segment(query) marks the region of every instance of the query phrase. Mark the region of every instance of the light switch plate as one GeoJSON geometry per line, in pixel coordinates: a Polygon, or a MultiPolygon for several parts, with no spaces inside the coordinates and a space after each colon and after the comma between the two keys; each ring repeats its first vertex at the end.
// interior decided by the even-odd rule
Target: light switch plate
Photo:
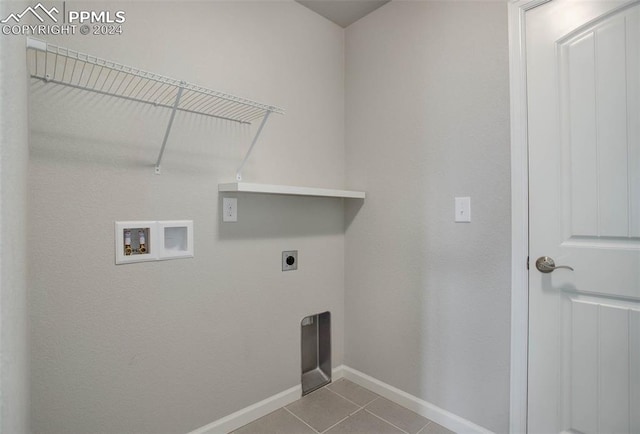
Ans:
{"type": "Polygon", "coordinates": [[[470,205],[470,197],[455,197],[455,222],[463,223],[467,223],[471,222],[470,205]]]}

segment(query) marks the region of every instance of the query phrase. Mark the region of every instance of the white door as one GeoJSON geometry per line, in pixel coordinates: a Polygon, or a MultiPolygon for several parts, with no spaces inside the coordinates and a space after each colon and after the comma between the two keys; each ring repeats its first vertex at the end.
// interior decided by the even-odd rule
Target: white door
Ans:
{"type": "Polygon", "coordinates": [[[528,433],[580,432],[585,433],[640,433],[640,2],[553,0],[526,13],[526,39],[529,157],[530,216],[528,433]],[[566,265],[574,269],[559,268],[546,274],[536,269],[536,259],[546,256],[554,259],[557,266],[566,265]]]}

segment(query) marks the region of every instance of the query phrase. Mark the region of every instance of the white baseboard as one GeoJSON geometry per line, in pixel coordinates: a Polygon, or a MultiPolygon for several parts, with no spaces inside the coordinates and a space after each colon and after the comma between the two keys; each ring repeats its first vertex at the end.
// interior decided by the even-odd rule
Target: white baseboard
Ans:
{"type": "MultiPolygon", "coordinates": [[[[467,433],[490,434],[490,431],[456,415],[427,402],[354,369],[341,365],[332,370],[332,382],[344,378],[370,390],[387,399],[413,411],[457,433],[467,433]]],[[[301,386],[298,385],[270,397],[238,411],[191,432],[188,434],[226,434],[295,401],[301,397],[301,386]]]]}
{"type": "Polygon", "coordinates": [[[301,397],[302,390],[300,384],[247,407],[222,418],[207,425],[190,432],[189,434],[226,434],[239,428],[272,412],[297,400],[301,397]]]}
{"type": "Polygon", "coordinates": [[[465,419],[394,387],[387,384],[359,371],[345,366],[341,366],[342,373],[343,377],[387,399],[413,411],[439,424],[448,429],[457,433],[469,433],[488,434],[492,432],[465,419]]]}

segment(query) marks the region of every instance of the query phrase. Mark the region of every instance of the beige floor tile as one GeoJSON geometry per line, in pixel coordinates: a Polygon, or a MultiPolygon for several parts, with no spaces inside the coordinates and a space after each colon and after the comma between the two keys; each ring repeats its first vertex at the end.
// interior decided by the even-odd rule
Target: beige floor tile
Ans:
{"type": "Polygon", "coordinates": [[[315,429],[321,432],[325,430],[356,411],[359,407],[336,394],[323,388],[318,390],[287,406],[286,408],[315,429]]]}
{"type": "Polygon", "coordinates": [[[313,430],[307,426],[286,410],[281,408],[233,432],[233,434],[316,434],[313,430]]]}
{"type": "Polygon", "coordinates": [[[379,398],[374,401],[365,407],[367,411],[369,411],[410,434],[416,434],[431,421],[409,410],[383,398],[379,398]]]}
{"type": "Polygon", "coordinates": [[[331,390],[337,393],[358,405],[363,406],[369,403],[378,397],[378,395],[346,379],[341,379],[327,386],[331,390]]]}
{"type": "Polygon", "coordinates": [[[403,434],[402,431],[389,424],[370,413],[364,410],[360,410],[360,411],[346,419],[326,432],[325,434],[403,434]]]}
{"type": "Polygon", "coordinates": [[[454,432],[449,430],[446,428],[434,422],[431,422],[418,433],[421,434],[454,434],[454,432]]]}

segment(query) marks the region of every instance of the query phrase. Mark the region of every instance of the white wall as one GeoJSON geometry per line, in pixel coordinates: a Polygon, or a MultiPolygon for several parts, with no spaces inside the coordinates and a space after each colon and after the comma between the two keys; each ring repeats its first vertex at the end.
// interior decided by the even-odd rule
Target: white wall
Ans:
{"type": "MultiPolygon", "coordinates": [[[[25,434],[29,432],[29,372],[28,353],[29,343],[27,317],[26,240],[26,171],[28,155],[28,117],[24,41],[18,38],[1,37],[0,42],[0,129],[0,337],[0,432],[8,434],[25,434]]],[[[14,7],[19,9],[25,6],[20,2],[0,2],[0,16],[4,17],[13,11],[14,7]]]]}
{"type": "MultiPolygon", "coordinates": [[[[29,179],[29,273],[31,292],[33,431],[39,433],[172,433],[189,431],[300,383],[300,320],[306,315],[329,310],[332,314],[334,366],[343,363],[344,219],[342,200],[239,194],[239,223],[220,224],[218,182],[232,182],[251,135],[248,129],[201,117],[178,114],[163,161],[163,174],[157,176],[152,172],[169,114],[165,110],[43,83],[31,83],[31,136],[29,179]],[[194,219],[195,259],[114,266],[113,221],[138,219],[194,219]],[[298,249],[300,266],[297,272],[281,272],[281,250],[298,249]]],[[[67,7],[127,11],[124,36],[49,37],[49,41],[152,71],[286,108],[285,116],[273,115],[244,171],[246,181],[344,188],[344,31],[295,2],[207,2],[73,3],[67,7]]]]}
{"type": "Polygon", "coordinates": [[[351,205],[347,207],[345,325],[345,364],[496,432],[508,432],[510,304],[510,227],[507,16],[505,2],[419,2],[394,0],[348,28],[346,32],[346,108],[347,186],[368,191],[363,207],[351,205]],[[471,196],[472,224],[454,224],[454,196],[471,196]]]}

